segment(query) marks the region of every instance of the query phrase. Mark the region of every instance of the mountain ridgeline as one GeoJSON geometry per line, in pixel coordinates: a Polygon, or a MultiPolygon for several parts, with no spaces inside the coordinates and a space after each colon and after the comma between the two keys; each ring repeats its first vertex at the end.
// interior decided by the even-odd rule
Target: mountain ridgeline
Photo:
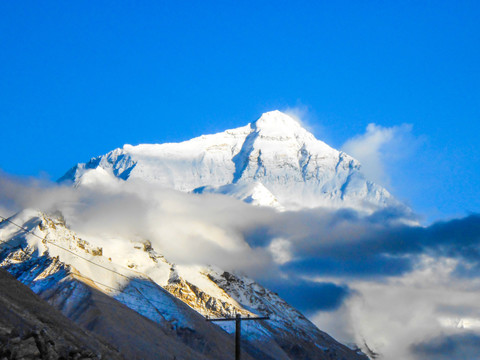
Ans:
{"type": "MultiPolygon", "coordinates": [[[[205,317],[268,316],[271,320],[258,322],[251,321],[242,331],[243,359],[290,360],[367,360],[367,356],[356,347],[343,345],[318,328],[277,294],[240,273],[224,270],[213,264],[178,264],[165,256],[161,249],[145,238],[123,238],[118,234],[100,233],[90,236],[75,232],[59,214],[50,214],[34,209],[26,209],[0,223],[0,266],[90,334],[96,335],[111,352],[132,359],[219,359],[233,359],[234,323],[225,322],[216,324],[205,321],[205,317]]],[[[74,166],[58,182],[80,188],[108,184],[111,179],[122,182],[141,181],[150,185],[196,194],[215,193],[233,197],[255,206],[268,206],[280,211],[294,211],[305,208],[324,207],[333,209],[350,208],[369,213],[398,203],[386,190],[365,178],[358,161],[318,140],[291,117],[278,111],[264,113],[257,121],[245,126],[179,143],[128,145],[74,166]]]]}
{"type": "Polygon", "coordinates": [[[62,177],[59,182],[71,181],[77,185],[84,184],[110,174],[126,181],[137,179],[182,191],[199,193],[208,192],[226,194],[256,205],[270,206],[282,209],[293,210],[323,206],[331,208],[352,208],[368,212],[399,203],[384,188],[366,179],[362,172],[360,163],[346,153],[334,149],[317,139],[293,118],[279,111],[273,111],[264,114],[256,121],[245,126],[211,135],[205,135],[180,143],[128,145],[75,166],[62,177]]]}
{"type": "Polygon", "coordinates": [[[63,219],[32,210],[25,210],[0,223],[0,237],[7,240],[0,245],[0,266],[69,318],[129,359],[219,359],[233,359],[233,336],[235,325],[221,322],[220,326],[205,321],[204,316],[223,317],[268,315],[270,320],[249,324],[242,330],[244,359],[286,360],[291,359],[368,359],[359,350],[346,347],[321,331],[300,313],[273,292],[244,276],[233,274],[211,266],[181,266],[170,262],[153,248],[149,242],[124,242],[121,252],[113,246],[101,246],[81,237],[67,227],[63,219]]]}

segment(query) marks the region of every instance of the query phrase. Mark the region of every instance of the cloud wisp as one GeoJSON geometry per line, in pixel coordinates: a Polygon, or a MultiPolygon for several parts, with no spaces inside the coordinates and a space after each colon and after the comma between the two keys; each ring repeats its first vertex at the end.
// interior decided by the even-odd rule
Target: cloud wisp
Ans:
{"type": "Polygon", "coordinates": [[[236,269],[248,271],[267,271],[262,269],[274,263],[271,253],[266,249],[253,250],[244,240],[243,233],[263,219],[267,219],[276,212],[269,209],[254,208],[252,212],[248,205],[236,200],[220,195],[209,194],[205,195],[188,194],[139,181],[127,183],[112,176],[97,183],[92,183],[76,188],[46,182],[40,183],[33,179],[23,180],[3,174],[0,178],[0,201],[3,209],[2,216],[7,216],[26,208],[38,209],[48,213],[61,212],[72,230],[90,236],[111,238],[113,236],[128,240],[148,239],[165,256],[171,261],[180,264],[215,264],[227,270],[236,269]]]}
{"type": "Polygon", "coordinates": [[[404,124],[400,126],[388,127],[384,127],[371,123],[367,127],[365,133],[354,137],[346,141],[342,148],[342,150],[359,160],[362,164],[362,170],[367,177],[376,182],[385,186],[389,185],[391,180],[389,174],[390,162],[395,162],[403,157],[408,157],[417,145],[415,140],[411,134],[412,129],[412,125],[404,124]]]}

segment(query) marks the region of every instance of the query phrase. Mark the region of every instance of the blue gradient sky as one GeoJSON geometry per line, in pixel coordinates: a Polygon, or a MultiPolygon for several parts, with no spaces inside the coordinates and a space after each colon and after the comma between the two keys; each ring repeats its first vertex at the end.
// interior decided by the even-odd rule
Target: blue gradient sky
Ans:
{"type": "Polygon", "coordinates": [[[363,133],[370,122],[386,127],[411,124],[415,148],[396,149],[406,154],[386,165],[390,178],[389,190],[428,219],[446,218],[480,211],[480,159],[478,145],[480,126],[480,4],[476,1],[405,1],[401,2],[355,1],[276,1],[210,2],[172,1],[4,2],[0,3],[0,169],[10,174],[58,178],[73,165],[128,143],[177,141],[242,125],[254,120],[264,111],[299,107],[306,111],[307,120],[317,137],[338,148],[349,139],[363,133]]]}

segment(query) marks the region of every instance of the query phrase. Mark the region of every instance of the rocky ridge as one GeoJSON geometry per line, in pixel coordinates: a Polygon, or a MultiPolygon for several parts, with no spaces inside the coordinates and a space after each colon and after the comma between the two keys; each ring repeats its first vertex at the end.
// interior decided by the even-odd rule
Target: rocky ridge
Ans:
{"type": "Polygon", "coordinates": [[[107,343],[101,341],[95,336],[66,318],[57,310],[48,304],[35,294],[26,286],[19,282],[5,270],[0,269],[0,359],[16,360],[39,359],[51,360],[64,359],[72,360],[77,359],[123,359],[123,356],[107,343]]]}
{"type": "MultiPolygon", "coordinates": [[[[136,256],[125,257],[124,263],[112,263],[108,256],[108,249],[100,248],[86,239],[82,239],[66,227],[61,218],[55,218],[33,211],[25,211],[10,219],[32,231],[26,234],[7,221],[0,224],[0,235],[8,241],[1,246],[0,265],[74,321],[79,322],[88,329],[98,331],[98,322],[103,322],[101,314],[92,317],[91,296],[103,296],[102,301],[117,301],[160,326],[168,336],[163,336],[166,345],[176,343],[172,348],[179,348],[185,359],[199,359],[205,356],[212,359],[224,359],[227,351],[224,344],[232,341],[228,334],[234,331],[233,324],[224,323],[223,331],[217,326],[206,322],[197,313],[214,317],[231,316],[237,313],[248,315],[270,315],[271,321],[251,324],[243,331],[246,351],[256,359],[367,359],[363,355],[340,344],[326,334],[320,331],[302,315],[273,293],[247,278],[212,268],[176,266],[157,253],[146,240],[140,247],[138,242],[132,242],[130,251],[136,256]],[[226,336],[228,340],[220,340],[226,336]]],[[[112,330],[102,330],[101,335],[113,342],[118,335],[112,336],[112,330]]],[[[153,345],[148,343],[142,349],[153,345]]]]}

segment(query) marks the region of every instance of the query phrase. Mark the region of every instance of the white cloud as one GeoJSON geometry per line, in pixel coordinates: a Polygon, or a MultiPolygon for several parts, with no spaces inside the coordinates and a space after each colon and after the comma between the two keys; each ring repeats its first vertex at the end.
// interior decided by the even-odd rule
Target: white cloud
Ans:
{"type": "Polygon", "coordinates": [[[178,264],[208,264],[217,265],[227,270],[237,269],[252,274],[274,265],[272,255],[267,249],[252,249],[245,240],[243,234],[244,229],[270,218],[275,211],[269,209],[253,208],[238,200],[226,196],[209,194],[200,196],[163,188],[141,181],[126,182],[112,177],[99,176],[92,170],[92,176],[86,176],[88,181],[76,188],[49,183],[39,183],[33,180],[24,180],[0,175],[0,204],[4,204],[1,215],[8,216],[24,208],[33,208],[48,212],[60,211],[71,229],[89,238],[108,238],[117,237],[126,241],[133,239],[147,239],[169,260],[178,264]]]}
{"type": "Polygon", "coordinates": [[[387,128],[372,123],[367,126],[365,134],[356,136],[346,141],[342,148],[342,150],[359,160],[362,164],[363,171],[368,178],[384,186],[390,184],[389,168],[395,165],[394,162],[400,158],[411,154],[411,147],[415,145],[411,133],[412,126],[407,124],[387,128]]]}
{"type": "Polygon", "coordinates": [[[353,281],[349,284],[354,293],[342,307],[333,312],[319,312],[311,318],[318,326],[341,341],[365,345],[380,355],[379,360],[417,360],[424,359],[426,355],[415,352],[417,345],[427,344],[436,338],[474,333],[480,334],[479,329],[474,326],[468,328],[457,326],[460,324],[477,324],[480,319],[480,308],[478,301],[480,294],[480,281],[476,279],[458,279],[453,274],[457,261],[448,258],[436,259],[424,256],[416,270],[403,276],[376,281],[369,280],[353,281]]]}
{"type": "Polygon", "coordinates": [[[304,128],[310,132],[315,135],[322,135],[325,131],[321,124],[317,123],[315,115],[308,106],[300,104],[296,106],[282,109],[280,110],[294,119],[304,128]]]}
{"type": "Polygon", "coordinates": [[[268,247],[268,249],[271,253],[275,262],[279,264],[284,264],[288,262],[292,259],[291,246],[291,242],[285,239],[280,238],[273,239],[268,247]]]}

